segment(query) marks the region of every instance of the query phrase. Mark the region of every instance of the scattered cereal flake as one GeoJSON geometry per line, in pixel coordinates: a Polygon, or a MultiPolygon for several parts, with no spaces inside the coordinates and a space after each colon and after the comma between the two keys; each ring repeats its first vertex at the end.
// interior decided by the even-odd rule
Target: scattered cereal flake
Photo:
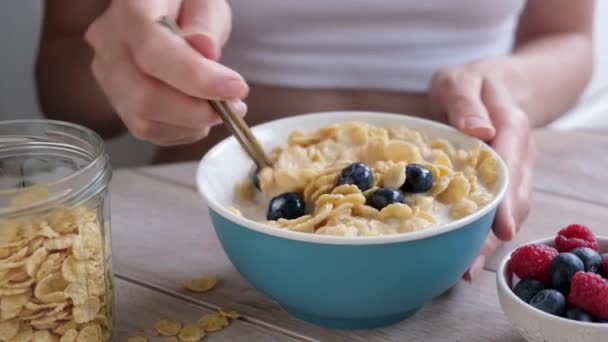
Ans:
{"type": "Polygon", "coordinates": [[[191,279],[186,285],[187,289],[194,292],[206,292],[210,290],[217,285],[218,279],[216,276],[212,275],[213,276],[206,276],[204,277],[191,279]]]}
{"type": "Polygon", "coordinates": [[[228,320],[223,314],[218,313],[214,313],[212,314],[208,314],[204,315],[199,319],[198,324],[207,332],[213,332],[221,330],[230,324],[228,320]]]}
{"type": "Polygon", "coordinates": [[[182,329],[182,325],[179,321],[167,319],[163,319],[155,322],[154,328],[157,335],[166,336],[174,336],[178,334],[182,329]]]}
{"type": "Polygon", "coordinates": [[[196,324],[189,324],[184,326],[178,336],[182,341],[187,342],[196,342],[201,340],[206,334],[204,330],[196,324]]]}
{"type": "Polygon", "coordinates": [[[33,339],[36,342],[55,342],[59,340],[58,337],[50,333],[49,331],[45,330],[38,330],[34,332],[33,339]]]}
{"type": "Polygon", "coordinates": [[[226,311],[222,309],[220,309],[219,312],[222,316],[235,320],[235,319],[239,319],[242,315],[238,312],[234,310],[230,310],[226,311]]]}
{"type": "Polygon", "coordinates": [[[101,342],[103,337],[102,330],[100,326],[96,324],[91,324],[93,325],[88,325],[83,328],[79,333],[76,341],[79,342],[101,342]]]}
{"type": "Polygon", "coordinates": [[[18,333],[20,329],[20,325],[19,320],[15,319],[11,319],[11,320],[0,322],[0,340],[5,341],[9,340],[15,337],[18,333]]]}
{"type": "Polygon", "coordinates": [[[78,335],[78,331],[74,329],[69,329],[71,330],[67,330],[61,337],[59,341],[60,342],[76,342],[77,340],[78,335]]]}
{"type": "Polygon", "coordinates": [[[127,339],[127,342],[146,342],[149,340],[146,337],[142,336],[132,336],[127,339]]]}
{"type": "Polygon", "coordinates": [[[97,314],[101,308],[101,303],[98,297],[88,297],[83,304],[79,305],[75,305],[72,312],[73,318],[76,323],[85,323],[89,322],[94,319],[97,314]]]}

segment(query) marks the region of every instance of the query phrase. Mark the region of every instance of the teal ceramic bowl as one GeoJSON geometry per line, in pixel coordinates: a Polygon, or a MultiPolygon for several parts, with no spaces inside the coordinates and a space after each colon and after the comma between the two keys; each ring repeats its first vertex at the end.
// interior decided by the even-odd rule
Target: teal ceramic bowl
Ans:
{"type": "MultiPolygon", "coordinates": [[[[325,327],[345,329],[362,329],[386,326],[414,315],[424,304],[451,287],[458,281],[479,253],[493,221],[496,208],[506,192],[508,175],[504,162],[498,156],[500,172],[495,199],[488,205],[468,217],[426,230],[396,235],[365,237],[343,237],[308,234],[273,228],[234,214],[227,208],[233,204],[234,184],[246,176],[253,166],[234,138],[228,138],[209,151],[201,161],[197,173],[197,183],[199,191],[208,206],[215,230],[225,252],[238,271],[255,287],[277,302],[290,314],[305,321],[325,327]]],[[[252,128],[255,134],[267,149],[286,143],[289,132],[296,129],[312,130],[338,122],[361,121],[383,127],[403,125],[426,132],[429,137],[442,137],[463,148],[471,148],[477,141],[445,125],[404,115],[369,112],[329,112],[296,116],[271,122],[252,128]]]]}

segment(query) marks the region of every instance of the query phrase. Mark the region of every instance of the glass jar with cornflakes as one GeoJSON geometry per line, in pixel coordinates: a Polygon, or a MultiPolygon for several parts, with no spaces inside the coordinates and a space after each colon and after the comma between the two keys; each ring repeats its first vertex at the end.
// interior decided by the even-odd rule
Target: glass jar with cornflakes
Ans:
{"type": "Polygon", "coordinates": [[[111,263],[109,201],[108,188],[111,176],[110,164],[101,137],[86,128],[67,123],[46,120],[0,121],[0,341],[70,341],[87,342],[108,341],[112,338],[113,315],[113,283],[111,263]]]}

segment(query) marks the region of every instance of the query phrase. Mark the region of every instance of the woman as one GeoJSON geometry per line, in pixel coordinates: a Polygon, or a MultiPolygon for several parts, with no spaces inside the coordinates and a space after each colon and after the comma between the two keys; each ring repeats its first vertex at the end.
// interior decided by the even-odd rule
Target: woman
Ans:
{"type": "Polygon", "coordinates": [[[498,239],[511,240],[527,215],[531,191],[531,174],[535,151],[529,129],[549,122],[572,106],[589,81],[592,67],[592,36],[593,1],[547,0],[456,0],[411,1],[395,0],[362,1],[344,0],[328,1],[231,0],[232,14],[226,0],[101,0],[83,2],[48,0],[37,74],[41,106],[49,117],[81,123],[109,136],[119,134],[126,127],[135,137],[161,145],[156,162],[196,159],[227,133],[222,126],[212,129],[219,123],[205,99],[227,98],[240,116],[248,112],[248,123],[255,124],[289,114],[329,110],[372,110],[415,114],[447,122],[466,133],[488,141],[503,156],[511,171],[511,187],[499,210],[487,245],[466,276],[469,280],[482,269],[486,257],[496,248],[498,239]],[[165,14],[177,19],[186,39],[178,38],[154,21],[165,14]]]}

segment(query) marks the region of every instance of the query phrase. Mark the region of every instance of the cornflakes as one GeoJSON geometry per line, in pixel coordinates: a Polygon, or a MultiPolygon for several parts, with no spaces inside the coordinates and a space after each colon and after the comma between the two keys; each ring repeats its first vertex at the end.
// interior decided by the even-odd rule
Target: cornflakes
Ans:
{"type": "Polygon", "coordinates": [[[345,236],[372,236],[411,232],[425,229],[470,215],[492,201],[498,176],[498,163],[493,153],[480,143],[469,149],[461,148],[444,139],[431,139],[421,132],[404,127],[383,128],[357,122],[335,124],[312,132],[294,131],[288,136],[288,145],[275,148],[271,154],[274,165],[262,169],[258,174],[262,196],[258,196],[250,179],[246,179],[236,185],[237,203],[239,213],[265,212],[265,210],[247,211],[245,207],[251,205],[260,206],[276,195],[288,192],[296,192],[304,199],[306,214],[296,218],[265,221],[260,217],[250,217],[264,222],[271,227],[301,232],[345,236]],[[369,205],[371,196],[380,188],[407,189],[407,168],[414,163],[419,164],[433,174],[432,185],[428,191],[416,194],[401,190],[405,198],[395,203],[388,203],[379,210],[369,205]],[[362,191],[354,184],[337,184],[338,178],[344,168],[355,162],[365,163],[373,171],[369,178],[373,188],[362,191]]]}
{"type": "Polygon", "coordinates": [[[207,277],[196,278],[192,279],[186,283],[186,288],[191,291],[196,292],[207,292],[217,285],[218,280],[216,276],[205,276],[207,277]]]}
{"type": "Polygon", "coordinates": [[[233,310],[226,311],[222,310],[219,310],[219,312],[222,316],[235,320],[235,319],[239,319],[241,316],[242,315],[238,312],[233,310]]]}
{"type": "Polygon", "coordinates": [[[190,324],[184,326],[178,335],[179,339],[185,342],[195,342],[200,341],[203,337],[207,336],[205,332],[202,328],[195,324],[190,324]]]}
{"type": "MultiPolygon", "coordinates": [[[[18,220],[0,222],[0,340],[17,342],[22,341],[102,342],[109,338],[108,316],[110,309],[105,293],[105,280],[101,234],[96,211],[83,206],[76,208],[59,208],[51,213],[18,220]]],[[[25,197],[16,202],[27,205],[25,197]]]]}
{"type": "Polygon", "coordinates": [[[182,325],[179,321],[166,319],[162,319],[157,321],[154,326],[155,332],[157,335],[166,336],[175,336],[181,331],[182,325]]]}
{"type": "Polygon", "coordinates": [[[200,318],[198,322],[200,326],[207,332],[213,332],[221,330],[229,325],[229,322],[226,316],[225,316],[220,313],[216,313],[212,314],[208,314],[204,315],[200,318]]]}

